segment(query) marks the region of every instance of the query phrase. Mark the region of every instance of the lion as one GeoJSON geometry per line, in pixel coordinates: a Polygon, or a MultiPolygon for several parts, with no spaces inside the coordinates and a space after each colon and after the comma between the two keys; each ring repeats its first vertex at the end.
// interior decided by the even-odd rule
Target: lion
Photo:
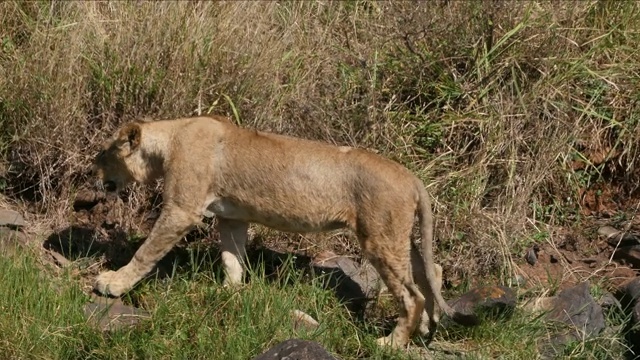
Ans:
{"type": "Polygon", "coordinates": [[[128,291],[150,272],[175,244],[193,228],[202,224],[203,217],[217,216],[221,243],[221,255],[225,273],[224,286],[233,286],[243,282],[245,253],[249,223],[258,223],[277,230],[291,232],[318,232],[344,228],[350,228],[357,237],[365,257],[373,264],[390,292],[400,305],[400,314],[395,327],[390,334],[377,340],[380,345],[399,347],[406,345],[415,331],[432,337],[440,317],[438,308],[455,320],[458,315],[444,300],[440,291],[442,270],[433,261],[433,221],[430,198],[421,181],[406,168],[395,162],[366,150],[241,128],[223,116],[210,115],[186,118],[128,123],[117,131],[95,158],[93,171],[107,191],[119,191],[132,182],[146,183],[164,177],[163,209],[150,234],[128,264],[116,271],[106,271],[97,276],[94,289],[104,295],[119,296],[128,291]],[[411,237],[416,214],[419,220],[423,258],[411,237]]]}

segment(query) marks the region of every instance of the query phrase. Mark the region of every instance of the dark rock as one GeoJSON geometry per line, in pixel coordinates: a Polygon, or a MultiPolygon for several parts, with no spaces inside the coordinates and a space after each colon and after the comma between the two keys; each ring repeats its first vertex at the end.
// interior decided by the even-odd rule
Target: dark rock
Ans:
{"type": "Polygon", "coordinates": [[[627,344],[630,353],[635,355],[637,359],[637,355],[640,354],[640,331],[639,327],[640,319],[640,302],[637,302],[632,309],[632,314],[631,319],[627,326],[626,337],[627,344]]]}
{"type": "Polygon", "coordinates": [[[527,281],[527,279],[522,275],[520,274],[516,274],[512,280],[512,285],[515,286],[521,287],[526,285],[527,281]]]}
{"type": "Polygon", "coordinates": [[[624,283],[619,287],[618,292],[619,298],[622,298],[623,304],[628,305],[634,303],[640,298],[640,277],[636,277],[624,283]]]}
{"type": "Polygon", "coordinates": [[[368,299],[375,297],[383,284],[376,270],[372,265],[367,263],[361,266],[350,258],[345,256],[340,256],[327,252],[318,257],[310,264],[313,270],[316,274],[323,275],[326,287],[334,289],[338,298],[347,304],[352,311],[360,311],[363,307],[368,299]]]}
{"type": "Polygon", "coordinates": [[[21,227],[26,225],[24,218],[18,212],[11,210],[4,209],[0,209],[0,226],[21,227]]]}
{"type": "Polygon", "coordinates": [[[632,314],[632,318],[633,324],[638,324],[640,321],[640,302],[636,302],[636,303],[633,308],[631,314],[632,314]]]}
{"type": "Polygon", "coordinates": [[[637,235],[632,234],[620,231],[610,226],[604,226],[598,229],[598,234],[606,238],[607,243],[612,246],[616,247],[625,246],[640,245],[640,240],[637,235]]]}
{"type": "Polygon", "coordinates": [[[537,260],[537,256],[536,252],[533,247],[528,249],[525,255],[525,260],[532,266],[536,264],[537,260]]]}
{"type": "Polygon", "coordinates": [[[622,284],[619,288],[617,294],[626,310],[631,312],[631,318],[628,324],[627,340],[632,352],[636,354],[640,353],[640,325],[639,327],[640,319],[640,277],[636,277],[622,284]]]}
{"type": "Polygon", "coordinates": [[[508,314],[516,307],[516,296],[512,289],[504,286],[487,286],[474,289],[464,294],[459,298],[448,302],[452,308],[463,315],[457,322],[463,325],[470,326],[479,324],[481,319],[478,315],[482,314],[486,316],[498,316],[502,314],[508,314]]]}
{"type": "Polygon", "coordinates": [[[150,318],[150,314],[145,310],[126,305],[119,299],[114,299],[92,295],[93,302],[86,304],[84,308],[84,312],[88,322],[93,326],[103,331],[111,331],[136,325],[142,320],[150,318]]]}
{"type": "Polygon", "coordinates": [[[584,330],[587,336],[597,334],[605,327],[604,318],[601,307],[594,300],[589,291],[589,282],[583,282],[573,287],[566,289],[560,292],[553,303],[553,308],[546,316],[547,320],[557,321],[575,325],[584,330]]]}
{"type": "Polygon", "coordinates": [[[563,290],[549,302],[550,311],[545,315],[545,320],[562,325],[557,331],[547,342],[541,343],[539,347],[542,358],[555,358],[561,353],[565,345],[571,342],[585,339],[600,334],[605,327],[605,320],[601,306],[596,303],[589,291],[589,282],[583,282],[573,287],[563,290]]]}
{"type": "Polygon", "coordinates": [[[611,311],[617,309],[622,309],[622,305],[614,295],[608,292],[606,292],[599,300],[599,304],[603,309],[606,312],[611,311]]]}
{"type": "Polygon", "coordinates": [[[627,264],[632,266],[637,269],[640,268],[640,245],[634,245],[632,246],[623,246],[616,248],[612,259],[623,264],[627,264]]]}
{"type": "Polygon", "coordinates": [[[316,342],[297,339],[290,339],[276,345],[272,348],[264,353],[252,359],[255,360],[337,360],[337,358],[328,353],[321,345],[316,342]]]}
{"type": "Polygon", "coordinates": [[[78,211],[84,209],[90,209],[101,201],[106,199],[105,193],[101,191],[95,191],[87,189],[83,189],[78,192],[75,197],[73,205],[74,211],[78,211]]]}

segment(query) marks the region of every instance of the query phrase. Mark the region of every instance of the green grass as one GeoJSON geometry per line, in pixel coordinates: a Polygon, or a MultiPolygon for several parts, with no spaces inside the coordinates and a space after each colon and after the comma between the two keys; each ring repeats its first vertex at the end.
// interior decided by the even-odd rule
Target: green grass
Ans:
{"type": "Polygon", "coordinates": [[[90,328],[83,315],[83,307],[89,300],[69,274],[53,279],[42,271],[30,255],[22,255],[12,258],[0,257],[0,308],[2,312],[0,316],[0,350],[4,358],[21,359],[31,358],[48,359],[248,359],[258,355],[277,343],[293,337],[317,341],[342,359],[349,359],[365,357],[406,359],[405,352],[388,352],[376,347],[375,340],[381,331],[353,321],[348,313],[329,291],[321,289],[314,281],[302,281],[302,275],[289,271],[282,282],[269,282],[264,276],[254,275],[250,283],[236,290],[223,288],[212,276],[212,269],[201,268],[194,272],[174,275],[170,280],[162,281],[151,280],[140,285],[125,301],[133,300],[152,313],[151,319],[145,320],[137,327],[106,333],[90,328]],[[295,309],[305,311],[320,322],[320,327],[314,331],[294,330],[289,312],[295,309]]]}
{"type": "MultiPolygon", "coordinates": [[[[466,328],[455,325],[439,331],[429,350],[425,350],[421,339],[417,337],[409,350],[391,351],[377,347],[374,340],[384,332],[373,324],[383,323],[383,317],[397,313],[386,295],[378,303],[379,311],[362,321],[354,320],[331,292],[320,287],[319,282],[288,267],[278,280],[268,280],[260,270],[252,271],[251,282],[238,289],[223,288],[214,274],[220,271],[202,262],[186,265],[194,271],[177,270],[171,278],[161,280],[153,279],[145,281],[124,299],[148,310],[152,316],[135,327],[104,333],[91,327],[83,317],[83,306],[91,299],[80,289],[70,270],[64,276],[52,277],[35,261],[33,253],[26,252],[12,257],[0,257],[0,353],[8,359],[251,359],[281,341],[294,337],[316,341],[341,359],[416,359],[426,352],[437,358],[446,358],[453,353],[458,357],[472,359],[528,359],[537,357],[537,344],[553,333],[555,325],[543,322],[540,316],[517,309],[510,317],[486,318],[480,327],[466,328]],[[315,330],[295,330],[289,312],[294,309],[302,310],[319,321],[320,327],[315,330]]],[[[619,358],[624,350],[621,344],[622,329],[591,339],[571,344],[563,354],[566,358],[580,359],[587,358],[599,359],[619,358]]],[[[607,319],[608,325],[624,325],[626,319],[616,312],[607,319]]]]}

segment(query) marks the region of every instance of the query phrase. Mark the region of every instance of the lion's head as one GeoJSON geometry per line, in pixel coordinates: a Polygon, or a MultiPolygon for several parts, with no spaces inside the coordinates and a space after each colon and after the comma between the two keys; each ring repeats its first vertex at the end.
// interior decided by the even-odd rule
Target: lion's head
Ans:
{"type": "Polygon", "coordinates": [[[136,154],[140,145],[141,137],[141,129],[138,123],[130,123],[121,128],[116,135],[104,144],[103,148],[98,154],[94,160],[92,169],[92,173],[99,178],[99,186],[110,192],[120,191],[132,182],[139,180],[136,174],[137,162],[138,154],[136,154]]]}

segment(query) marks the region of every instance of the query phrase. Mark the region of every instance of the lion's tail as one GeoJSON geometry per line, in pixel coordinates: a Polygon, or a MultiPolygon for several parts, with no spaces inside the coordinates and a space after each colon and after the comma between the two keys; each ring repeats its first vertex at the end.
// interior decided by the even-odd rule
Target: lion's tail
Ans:
{"type": "Polygon", "coordinates": [[[438,305],[445,314],[457,322],[460,314],[447,304],[442,295],[436,282],[435,265],[433,257],[433,240],[434,224],[432,212],[430,196],[427,192],[422,183],[418,181],[419,196],[418,213],[422,243],[422,253],[427,280],[432,293],[435,298],[438,305]]]}

